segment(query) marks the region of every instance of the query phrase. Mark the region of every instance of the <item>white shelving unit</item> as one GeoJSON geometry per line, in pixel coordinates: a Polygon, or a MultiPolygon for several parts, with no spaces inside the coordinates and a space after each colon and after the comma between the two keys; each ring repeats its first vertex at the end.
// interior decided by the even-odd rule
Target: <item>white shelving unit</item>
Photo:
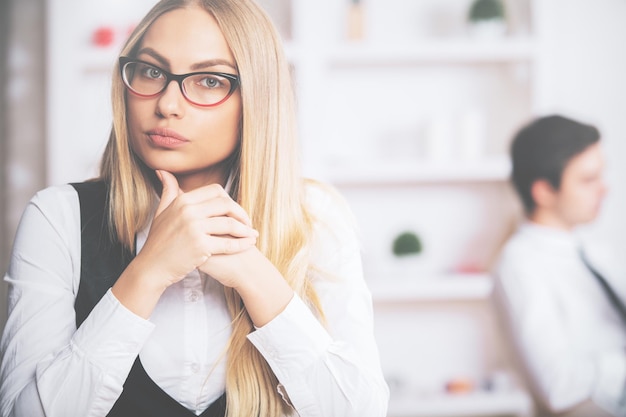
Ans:
{"type": "Polygon", "coordinates": [[[378,65],[387,66],[402,64],[415,64],[450,63],[454,64],[505,63],[526,62],[535,58],[535,46],[533,40],[529,38],[515,38],[505,40],[499,39],[482,41],[463,39],[441,40],[430,40],[413,45],[403,44],[389,45],[365,44],[342,44],[331,49],[329,53],[329,60],[331,64],[338,66],[378,65]]]}
{"type": "MultiPolygon", "coordinates": [[[[296,77],[300,123],[306,173],[341,185],[430,182],[502,181],[506,179],[509,169],[506,162],[506,143],[513,131],[532,114],[534,95],[534,64],[538,56],[536,40],[525,30],[498,39],[473,38],[458,27],[453,36],[426,36],[419,38],[385,38],[378,19],[389,23],[389,17],[418,12],[419,7],[436,6],[439,15],[445,7],[456,8],[469,6],[469,1],[423,2],[424,6],[403,0],[395,0],[389,4],[376,0],[364,2],[365,25],[377,26],[378,32],[366,35],[362,40],[347,40],[345,34],[349,2],[290,0],[291,22],[285,23],[285,13],[279,13],[283,33],[290,34],[285,43],[296,77]],[[424,144],[426,125],[434,121],[438,124],[435,128],[448,127],[449,155],[433,158],[424,144]],[[470,159],[453,154],[463,147],[463,117],[478,113],[478,125],[473,137],[478,136],[479,149],[470,159]],[[400,141],[415,145],[408,153],[391,143],[394,136],[404,136],[400,141]],[[381,154],[393,147],[403,158],[381,158],[381,154]],[[365,164],[353,151],[356,146],[370,154],[365,164]],[[384,8],[386,16],[377,15],[384,8]]],[[[465,12],[454,11],[450,16],[464,16],[465,12]]],[[[276,14],[276,5],[267,7],[276,14]]],[[[425,21],[415,15],[413,21],[425,21]]],[[[410,20],[403,17],[398,24],[410,20]]]]}
{"type": "Polygon", "coordinates": [[[94,73],[111,74],[119,54],[119,49],[121,49],[121,45],[117,45],[109,47],[97,49],[95,48],[86,50],[82,56],[83,63],[82,61],[81,68],[84,73],[94,73]]]}
{"type": "MultiPolygon", "coordinates": [[[[417,396],[392,392],[388,417],[485,416],[532,416],[532,401],[522,389],[489,392],[477,391],[463,395],[445,395],[441,383],[456,372],[474,375],[477,381],[486,377],[479,367],[488,365],[480,356],[491,349],[482,338],[491,338],[484,309],[492,290],[492,279],[487,273],[457,274],[444,271],[463,270],[459,265],[446,265],[433,273],[401,271],[388,263],[389,229],[405,221],[414,221],[431,252],[443,248],[451,254],[482,250],[482,243],[467,242],[468,249],[459,248],[460,241],[473,239],[470,225],[486,221],[496,225],[505,221],[489,214],[486,219],[477,218],[481,204],[499,206],[503,192],[497,192],[509,178],[511,168],[506,150],[511,133],[533,113],[537,42],[528,29],[499,39],[472,39],[459,30],[452,36],[396,37],[386,34],[381,25],[412,20],[401,15],[420,13],[419,7],[452,8],[465,7],[470,1],[444,0],[417,3],[410,0],[370,0],[365,3],[365,38],[351,42],[345,38],[348,1],[324,0],[280,0],[284,8],[288,2],[290,21],[266,0],[268,10],[279,16],[281,29],[295,78],[305,173],[334,184],[345,194],[360,222],[369,254],[365,265],[367,281],[373,296],[383,367],[392,378],[398,375],[418,387],[432,387],[437,394],[417,396]],[[464,117],[478,112],[482,126],[469,135],[463,129],[464,117]],[[450,141],[445,149],[433,149],[433,131],[450,141]],[[475,140],[480,149],[467,153],[467,137],[475,140]],[[412,340],[411,333],[427,335],[429,341],[412,340]],[[410,382],[413,365],[418,380],[410,382]],[[450,204],[458,204],[455,214],[451,214],[450,204]],[[367,24],[379,29],[369,34],[367,24]],[[425,358],[432,354],[441,355],[430,360],[425,358]]],[[[456,9],[450,16],[464,15],[456,9]]]]}
{"type": "Polygon", "coordinates": [[[373,161],[369,164],[356,164],[348,166],[331,166],[327,168],[326,175],[330,181],[339,186],[364,186],[394,184],[445,183],[455,182],[459,183],[470,182],[489,182],[496,181],[501,182],[507,180],[510,174],[510,163],[508,159],[503,157],[491,157],[473,161],[435,162],[426,160],[409,162],[403,161],[398,163],[384,162],[377,163],[373,161]]]}
{"type": "Polygon", "coordinates": [[[486,274],[446,274],[430,277],[396,276],[385,282],[371,282],[369,286],[375,303],[387,303],[449,301],[484,301],[491,293],[493,284],[490,276],[486,274]]]}
{"type": "MultiPolygon", "coordinates": [[[[493,348],[482,339],[491,337],[485,307],[492,291],[492,279],[487,273],[459,274],[444,271],[464,270],[460,264],[442,266],[433,273],[400,271],[389,262],[389,231],[406,221],[420,230],[431,255],[440,248],[449,251],[448,259],[468,251],[482,251],[482,242],[474,243],[470,225],[486,221],[504,228],[502,219],[489,215],[480,219],[481,205],[498,206],[503,199],[501,189],[509,177],[511,169],[507,153],[507,142],[516,127],[533,114],[537,42],[528,29],[497,39],[474,39],[457,30],[454,36],[394,37],[381,28],[383,24],[430,20],[418,16],[421,7],[434,7],[440,12],[469,5],[469,1],[444,0],[416,2],[409,0],[368,0],[365,5],[365,38],[355,41],[345,39],[348,1],[322,0],[316,2],[293,0],[289,1],[290,21],[286,23],[284,9],[280,16],[282,34],[287,34],[285,47],[295,75],[305,173],[336,185],[350,202],[361,225],[367,250],[366,276],[373,298],[384,371],[392,378],[399,375],[410,385],[432,388],[437,394],[417,396],[392,392],[388,417],[485,416],[532,416],[532,401],[522,389],[489,392],[477,391],[464,395],[446,395],[441,384],[455,373],[474,375],[476,382],[487,377],[480,366],[490,366],[482,355],[493,348]],[[465,117],[477,115],[480,126],[468,134],[465,117]],[[442,149],[433,137],[446,139],[449,143],[442,149]],[[412,333],[429,337],[428,341],[413,340],[412,333]],[[469,249],[459,248],[464,238],[469,249]],[[368,25],[379,29],[368,33],[368,25]],[[459,205],[452,212],[449,204],[459,205]]],[[[455,9],[449,16],[465,15],[455,9]]],[[[394,27],[388,32],[407,33],[394,27]]],[[[277,14],[275,4],[267,8],[277,14]]]]}
{"type": "Polygon", "coordinates": [[[526,392],[519,390],[511,390],[502,392],[478,392],[470,394],[443,395],[427,397],[399,397],[392,400],[388,412],[388,417],[448,417],[453,416],[457,417],[496,416],[508,415],[520,417],[531,417],[533,413],[533,405],[530,397],[526,392]]]}
{"type": "MultiPolygon", "coordinates": [[[[536,65],[540,48],[531,28],[531,0],[506,4],[510,9],[512,31],[505,36],[489,38],[470,36],[464,26],[470,0],[427,0],[418,4],[409,0],[371,0],[363,3],[365,36],[360,40],[346,39],[349,1],[323,0],[312,2],[301,0],[281,0],[277,3],[261,0],[262,4],[273,14],[285,39],[285,47],[295,75],[301,141],[305,174],[330,182],[344,191],[354,188],[371,189],[373,194],[391,187],[412,187],[418,200],[421,190],[442,184],[442,190],[463,192],[481,187],[480,192],[491,194],[483,185],[502,189],[510,174],[508,143],[516,129],[533,115],[536,92],[536,65]],[[416,35],[415,28],[386,27],[385,24],[405,25],[409,22],[429,23],[438,19],[445,20],[450,33],[416,35]]],[[[489,219],[502,230],[489,232],[495,234],[508,230],[507,219],[489,219]]],[[[444,265],[441,270],[457,270],[456,265],[444,265]]],[[[496,205],[502,204],[502,198],[496,198],[496,205]]],[[[468,218],[468,224],[477,220],[468,218]]]]}

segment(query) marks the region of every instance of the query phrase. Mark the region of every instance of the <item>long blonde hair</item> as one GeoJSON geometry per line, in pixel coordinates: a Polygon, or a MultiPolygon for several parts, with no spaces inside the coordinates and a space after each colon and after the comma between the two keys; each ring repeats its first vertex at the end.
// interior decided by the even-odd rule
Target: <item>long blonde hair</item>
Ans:
{"type": "MultiPolygon", "coordinates": [[[[233,185],[231,194],[248,213],[259,233],[257,247],[274,264],[294,290],[323,318],[320,303],[307,275],[310,269],[308,247],[312,233],[312,219],[305,207],[303,181],[300,176],[295,121],[295,104],[291,74],[276,30],[264,11],[252,0],[163,0],[156,5],[137,26],[122,51],[122,55],[132,56],[140,46],[143,35],[157,18],[170,10],[191,6],[201,7],[214,17],[232,51],[239,71],[242,112],[239,147],[233,165],[233,185]]],[[[127,123],[125,89],[117,67],[112,79],[113,126],[101,165],[101,177],[109,183],[110,218],[114,235],[129,249],[134,250],[134,236],[149,220],[154,202],[153,175],[130,149],[127,123]]],[[[278,381],[268,364],[247,338],[253,325],[238,294],[232,288],[226,288],[226,301],[232,320],[232,334],[228,346],[226,383],[227,401],[227,416],[278,416],[290,413],[277,390],[278,381]]]]}

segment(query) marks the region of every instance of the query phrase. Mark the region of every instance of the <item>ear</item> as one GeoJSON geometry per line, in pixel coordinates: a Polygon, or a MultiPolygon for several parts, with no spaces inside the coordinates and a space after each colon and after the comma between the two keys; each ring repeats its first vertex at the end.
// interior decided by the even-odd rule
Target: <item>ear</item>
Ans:
{"type": "Polygon", "coordinates": [[[553,187],[547,180],[541,179],[534,182],[531,187],[531,194],[537,208],[552,208],[555,203],[557,195],[557,191],[553,187]]]}

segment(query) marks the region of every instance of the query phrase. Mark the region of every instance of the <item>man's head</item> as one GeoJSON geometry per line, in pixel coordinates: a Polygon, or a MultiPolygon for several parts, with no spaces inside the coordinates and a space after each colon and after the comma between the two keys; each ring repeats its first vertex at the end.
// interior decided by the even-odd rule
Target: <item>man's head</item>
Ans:
{"type": "Polygon", "coordinates": [[[603,198],[606,191],[602,177],[604,164],[599,142],[600,134],[597,128],[557,115],[553,115],[537,119],[521,129],[514,138],[511,149],[511,155],[513,167],[512,181],[524,205],[527,215],[533,220],[550,225],[569,229],[578,224],[589,222],[597,216],[603,198]]]}

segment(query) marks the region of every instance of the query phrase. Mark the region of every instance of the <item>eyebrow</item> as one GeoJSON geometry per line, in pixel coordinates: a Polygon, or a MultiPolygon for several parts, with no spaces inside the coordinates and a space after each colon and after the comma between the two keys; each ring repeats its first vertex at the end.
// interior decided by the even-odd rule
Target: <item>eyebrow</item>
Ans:
{"type": "MultiPolygon", "coordinates": [[[[216,66],[222,65],[227,66],[237,71],[237,67],[232,63],[228,60],[225,59],[215,58],[196,63],[190,66],[190,70],[195,71],[200,70],[216,66]]],[[[150,56],[156,60],[162,65],[171,69],[169,60],[164,57],[152,48],[147,47],[140,50],[137,55],[146,54],[150,56]]]]}

